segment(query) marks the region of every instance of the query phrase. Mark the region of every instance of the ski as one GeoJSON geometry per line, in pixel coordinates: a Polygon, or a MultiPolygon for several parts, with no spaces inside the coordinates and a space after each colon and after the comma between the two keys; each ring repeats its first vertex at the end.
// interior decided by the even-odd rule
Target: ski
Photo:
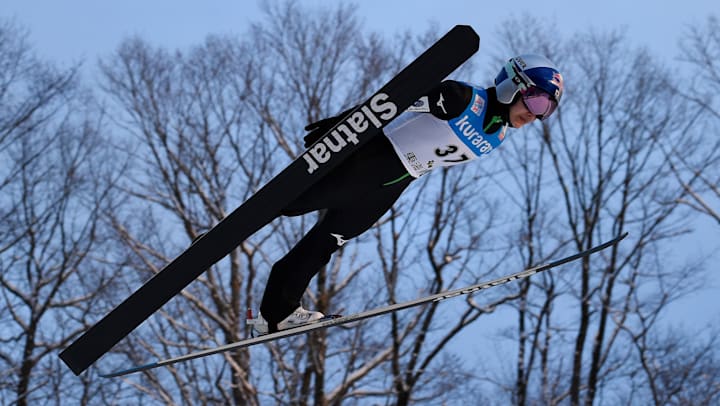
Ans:
{"type": "Polygon", "coordinates": [[[277,217],[284,205],[295,199],[372,137],[378,134],[383,127],[431,88],[439,83],[475,53],[479,48],[479,37],[470,26],[457,25],[395,76],[376,93],[349,113],[305,152],[245,202],[192,244],[182,253],[61,352],[60,357],[76,375],[80,374],[206,270],[227,255],[246,239],[277,217]]]}
{"type": "Polygon", "coordinates": [[[106,378],[117,377],[157,368],[242,348],[307,333],[313,331],[358,321],[401,310],[443,300],[454,297],[470,294],[531,276],[579,259],[583,258],[617,244],[626,237],[628,233],[623,233],[608,241],[588,249],[552,262],[534,267],[489,281],[458,289],[441,292],[414,300],[390,305],[343,317],[331,317],[323,321],[244,340],[184,355],[101,375],[106,378]]]}

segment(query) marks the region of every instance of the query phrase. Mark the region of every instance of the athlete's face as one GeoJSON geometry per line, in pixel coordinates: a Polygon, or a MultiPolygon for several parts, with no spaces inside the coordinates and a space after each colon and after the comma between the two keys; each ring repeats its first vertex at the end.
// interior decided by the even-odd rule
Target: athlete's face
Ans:
{"type": "Polygon", "coordinates": [[[521,97],[510,106],[509,115],[510,124],[515,128],[519,128],[534,121],[537,117],[529,111],[523,102],[521,97]]]}

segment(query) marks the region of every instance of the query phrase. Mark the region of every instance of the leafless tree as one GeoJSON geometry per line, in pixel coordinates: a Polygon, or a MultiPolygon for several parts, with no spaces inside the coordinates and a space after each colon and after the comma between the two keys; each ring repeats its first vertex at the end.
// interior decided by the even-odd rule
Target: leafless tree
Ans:
{"type": "MultiPolygon", "coordinates": [[[[188,50],[168,52],[137,38],[126,40],[100,64],[109,125],[80,85],[77,69],[59,70],[32,57],[21,30],[9,23],[0,24],[0,276],[1,307],[0,398],[22,405],[45,399],[55,403],[267,404],[433,404],[457,401],[522,404],[669,403],[711,404],[718,400],[717,328],[692,335],[664,327],[663,314],[675,300],[698,287],[700,263],[668,264],[665,248],[688,231],[687,208],[691,206],[715,218],[717,148],[698,148],[681,155],[677,138],[691,145],[712,145],[717,112],[713,99],[700,96],[702,88],[681,94],[689,103],[673,103],[678,94],[666,70],[645,51],[631,48],[621,33],[589,31],[566,41],[529,17],[504,25],[508,42],[497,60],[530,50],[546,54],[563,67],[568,93],[556,118],[512,134],[494,155],[470,164],[433,173],[415,182],[394,208],[372,230],[346,246],[317,277],[307,295],[308,306],[329,313],[354,312],[470,284],[583,249],[626,230],[632,235],[620,246],[567,267],[477,295],[408,310],[348,326],[165,368],[115,381],[97,380],[93,371],[76,379],[53,355],[254,192],[302,151],[302,126],[359,102],[439,35],[437,28],[418,38],[407,34],[386,43],[380,35],[364,33],[352,6],[341,4],[328,9],[305,9],[290,2],[265,4],[266,17],[240,38],[215,36],[188,50]],[[465,331],[499,309],[513,312],[498,336],[510,341],[518,353],[504,356],[499,369],[472,371],[467,362],[468,349],[451,348],[465,331]],[[694,117],[706,132],[693,132],[675,117],[694,117]],[[479,396],[488,381],[498,392],[479,396]]],[[[256,308],[270,265],[295,243],[316,217],[275,220],[211,269],[102,360],[103,368],[122,367],[236,341],[250,334],[244,323],[245,308],[256,308]]],[[[691,30],[684,59],[700,67],[717,54],[716,20],[711,18],[704,30],[691,30]]],[[[696,77],[717,75],[712,69],[701,69],[696,77]]]]}
{"type": "MultiPolygon", "coordinates": [[[[385,46],[378,35],[363,33],[351,5],[311,12],[289,2],[266,5],[267,21],[254,25],[244,38],[212,37],[188,52],[166,52],[136,38],[125,41],[114,56],[101,62],[104,89],[114,122],[128,140],[117,153],[134,159],[123,180],[121,191],[130,198],[111,217],[124,246],[126,267],[135,271],[123,273],[128,291],[158,270],[200,233],[212,226],[302,151],[302,128],[307,122],[331,115],[360,101],[438,36],[404,37],[403,48],[385,46]]],[[[445,350],[462,329],[488,310],[469,300],[457,321],[450,322],[433,306],[404,315],[286,341],[154,371],[127,380],[140,396],[164,403],[199,403],[258,404],[264,401],[297,404],[338,404],[372,398],[403,404],[441,397],[449,399],[466,387],[459,378],[468,375],[445,350]],[[433,332],[438,326],[451,327],[440,335],[433,332]],[[393,370],[391,381],[384,378],[387,370],[393,370]]],[[[381,227],[345,247],[317,277],[307,295],[312,307],[328,313],[340,311],[353,312],[423,293],[435,292],[485,277],[493,266],[480,273],[479,245],[491,215],[481,216],[474,209],[491,205],[491,200],[478,201],[466,184],[482,178],[478,169],[440,173],[430,184],[423,183],[388,216],[381,227]],[[426,257],[426,265],[416,266],[415,274],[405,269],[415,262],[411,254],[426,257]],[[394,241],[393,226],[408,229],[401,245],[394,241]],[[420,204],[425,215],[415,217],[408,208],[420,204]],[[374,261],[367,253],[374,251],[388,260],[374,261]],[[382,267],[386,279],[368,269],[382,267]],[[405,283],[411,280],[417,289],[407,289],[405,283]],[[380,284],[376,290],[366,289],[369,284],[380,284]],[[409,277],[392,277],[400,271],[409,277]]],[[[297,241],[315,217],[278,220],[242,244],[230,257],[212,268],[115,350],[107,365],[141,362],[235,341],[250,334],[243,322],[244,309],[255,307],[271,264],[297,241]]]]}
{"type": "MultiPolygon", "coordinates": [[[[244,39],[212,37],[189,52],[171,54],[136,39],[124,42],[114,58],[102,62],[106,94],[113,100],[113,116],[132,141],[124,152],[136,157],[132,172],[128,172],[123,191],[134,199],[114,217],[116,228],[128,247],[130,258],[138,272],[127,280],[130,287],[154,273],[191,240],[225,216],[227,209],[240,204],[301,151],[301,130],[304,123],[338,111],[357,101],[385,75],[386,67],[395,60],[381,48],[377,38],[361,35],[351,7],[344,6],[310,17],[295,5],[267,5],[267,24],[254,26],[244,39]]],[[[135,363],[148,356],[137,351],[142,347],[157,357],[235,341],[250,334],[244,326],[245,309],[258,306],[258,294],[270,265],[282,250],[295,242],[309,219],[277,222],[242,244],[228,259],[205,273],[201,280],[163,310],[161,320],[154,320],[140,337],[130,341],[122,351],[135,363]]],[[[251,374],[262,362],[251,362],[249,350],[227,355],[224,359],[210,359],[158,373],[149,373],[137,388],[162,401],[219,401],[240,404],[257,403],[270,390],[298,402],[318,402],[323,396],[326,343],[318,335],[292,359],[285,348],[269,353],[278,380],[262,379],[261,373],[251,374]],[[217,386],[216,381],[225,375],[230,383],[217,386]]],[[[317,295],[312,297],[322,311],[331,303],[336,276],[323,272],[317,279],[317,295]]]]}
{"type": "Polygon", "coordinates": [[[108,180],[102,177],[108,172],[99,131],[102,120],[88,94],[79,86],[76,67],[63,70],[37,59],[27,41],[25,32],[14,23],[2,21],[0,25],[0,205],[0,340],[0,400],[20,405],[50,402],[57,404],[72,401],[83,404],[93,395],[101,399],[116,385],[102,388],[85,378],[79,383],[57,359],[56,353],[88,326],[79,320],[95,314],[95,307],[102,299],[101,292],[113,278],[98,265],[104,261],[101,253],[108,246],[101,219],[108,200],[108,180]]]}
{"type": "MultiPolygon", "coordinates": [[[[665,160],[664,147],[681,135],[686,142],[699,142],[698,137],[688,136],[675,117],[688,115],[685,106],[673,102],[668,72],[645,51],[630,48],[621,32],[590,32],[577,34],[568,44],[543,31],[543,25],[529,17],[507,23],[500,34],[509,39],[504,51],[511,56],[534,48],[555,60],[565,75],[567,93],[557,117],[535,126],[535,135],[512,143],[504,152],[510,181],[504,187],[517,209],[518,251],[528,267],[559,251],[585,249],[622,231],[630,231],[629,241],[570,267],[518,284],[519,300],[513,303],[519,318],[510,337],[518,348],[513,384],[503,378],[494,379],[514,404],[593,404],[601,399],[619,398],[623,393],[622,381],[629,373],[630,365],[637,366],[639,353],[632,350],[635,335],[646,326],[639,320],[659,318],[673,301],[698,287],[695,267],[664,266],[663,246],[685,234],[688,224],[678,204],[685,191],[672,180],[672,166],[665,160]],[[571,53],[556,52],[573,49],[571,53]]],[[[654,337],[661,332],[656,328],[647,333],[654,337]]]]}
{"type": "MultiPolygon", "coordinates": [[[[9,154],[10,148],[23,139],[23,137],[34,132],[54,116],[61,104],[61,99],[71,86],[75,76],[75,71],[58,72],[35,58],[26,39],[27,33],[19,26],[12,21],[3,19],[0,24],[0,153],[9,154]]],[[[0,175],[0,191],[4,191],[13,180],[17,178],[24,162],[20,162],[20,166],[3,165],[0,175]]],[[[0,212],[0,218],[3,224],[8,224],[9,217],[18,208],[6,203],[0,212]]],[[[8,232],[2,232],[4,239],[9,239],[15,234],[8,232]]],[[[33,160],[38,158],[37,152],[25,159],[33,160]]]]}
{"type": "Polygon", "coordinates": [[[676,328],[663,329],[659,332],[651,333],[656,330],[657,318],[640,318],[641,327],[630,332],[640,363],[632,365],[637,369],[629,374],[626,382],[628,389],[620,400],[629,404],[639,400],[657,405],[676,404],[713,405],[720,397],[720,373],[717,348],[718,341],[717,326],[705,326],[701,328],[682,331],[676,328]]]}
{"type": "Polygon", "coordinates": [[[717,96],[720,91],[720,25],[717,16],[709,16],[705,24],[690,27],[680,42],[681,58],[691,69],[690,80],[683,80],[683,85],[673,84],[681,98],[695,108],[690,113],[686,132],[702,132],[707,134],[702,143],[694,145],[686,143],[666,148],[666,154],[674,175],[687,193],[679,198],[681,202],[710,217],[720,224],[720,151],[720,139],[711,135],[720,132],[720,103],[717,96]]]}
{"type": "MultiPolygon", "coordinates": [[[[249,196],[276,169],[271,159],[272,149],[260,143],[258,136],[244,136],[245,132],[265,134],[268,128],[247,115],[242,103],[249,96],[247,88],[255,73],[251,52],[245,46],[228,38],[212,37],[186,55],[153,48],[140,39],[127,40],[119,48],[115,56],[101,65],[104,76],[104,90],[112,102],[109,107],[120,134],[128,136],[128,141],[119,144],[119,153],[133,157],[133,164],[125,175],[121,190],[130,199],[112,215],[114,226],[125,246],[130,266],[136,273],[125,273],[128,290],[158,270],[191,241],[224,217],[233,201],[249,196]]],[[[243,310],[252,299],[245,281],[253,281],[257,248],[249,241],[220,266],[209,271],[194,285],[183,293],[184,300],[172,302],[162,310],[160,320],[149,325],[147,335],[135,335],[124,349],[130,362],[142,362],[147,356],[141,348],[160,358],[176,351],[189,351],[216,342],[226,343],[237,340],[242,332],[243,310]]],[[[162,380],[154,374],[148,374],[146,382],[137,384],[139,390],[162,402],[225,401],[237,403],[252,402],[252,391],[244,377],[248,360],[246,353],[229,357],[239,371],[231,376],[234,389],[223,393],[229,399],[215,398],[212,391],[214,374],[201,369],[173,369],[162,380]]]]}

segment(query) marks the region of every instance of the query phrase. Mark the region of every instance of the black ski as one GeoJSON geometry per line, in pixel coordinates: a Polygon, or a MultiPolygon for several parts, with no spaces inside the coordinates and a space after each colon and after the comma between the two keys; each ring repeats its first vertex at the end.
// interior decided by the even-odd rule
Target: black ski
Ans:
{"type": "Polygon", "coordinates": [[[225,345],[151,363],[100,375],[107,378],[116,377],[169,365],[194,359],[238,349],[310,332],[321,329],[357,321],[433,302],[437,302],[457,296],[470,294],[531,276],[590,255],[594,253],[615,245],[627,236],[626,232],[613,239],[589,249],[550,263],[527,269],[523,271],[501,277],[497,279],[462,288],[443,292],[406,302],[394,304],[348,316],[333,318],[299,327],[248,339],[225,345]]]}
{"type": "Polygon", "coordinates": [[[356,149],[378,133],[381,128],[456,69],[479,49],[479,37],[470,26],[457,25],[399,73],[376,93],[346,116],[298,158],[254,195],[204,235],[81,336],[61,353],[60,357],[76,375],[81,373],[201,274],[228,254],[250,236],[278,216],[283,206],[296,198],[351,154],[356,149]]]}

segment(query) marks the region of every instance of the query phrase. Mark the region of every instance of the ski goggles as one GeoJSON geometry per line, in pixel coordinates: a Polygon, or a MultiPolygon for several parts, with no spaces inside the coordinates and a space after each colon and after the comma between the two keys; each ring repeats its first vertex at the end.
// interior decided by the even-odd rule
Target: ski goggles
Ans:
{"type": "Polygon", "coordinates": [[[528,110],[540,120],[544,120],[550,116],[555,110],[557,106],[557,102],[546,92],[538,88],[533,86],[524,91],[521,91],[522,99],[525,106],[528,110]]]}

